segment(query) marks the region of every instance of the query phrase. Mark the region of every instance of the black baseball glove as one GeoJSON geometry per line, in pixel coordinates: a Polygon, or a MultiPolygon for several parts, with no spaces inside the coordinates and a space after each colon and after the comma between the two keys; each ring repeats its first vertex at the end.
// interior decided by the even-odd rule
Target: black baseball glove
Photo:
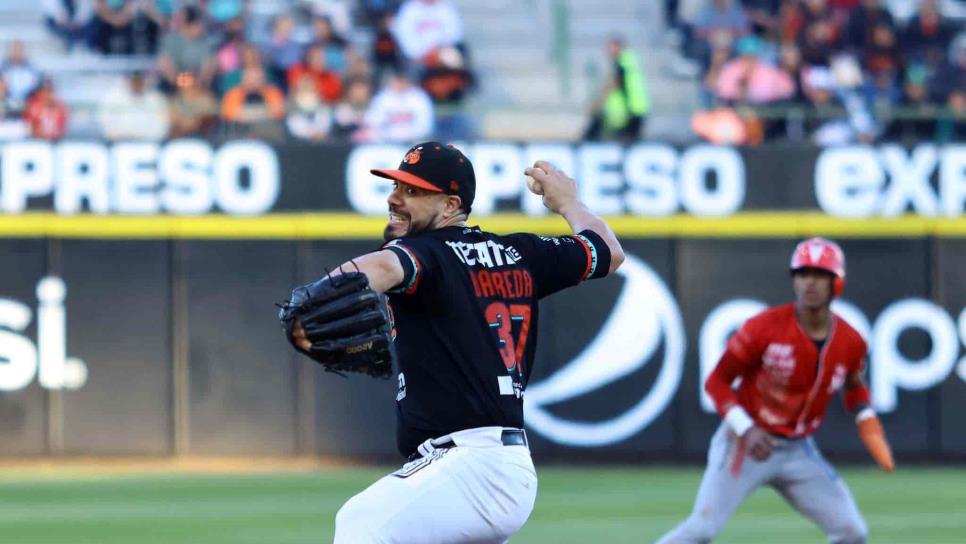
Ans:
{"type": "Polygon", "coordinates": [[[392,373],[392,357],[390,349],[390,327],[388,313],[380,295],[371,289],[364,273],[353,271],[323,278],[313,283],[293,289],[290,300],[281,305],[279,319],[287,339],[298,350],[319,363],[328,371],[339,373],[361,373],[387,379],[392,373]],[[292,337],[296,322],[300,323],[311,346],[308,350],[302,350],[292,337]]]}

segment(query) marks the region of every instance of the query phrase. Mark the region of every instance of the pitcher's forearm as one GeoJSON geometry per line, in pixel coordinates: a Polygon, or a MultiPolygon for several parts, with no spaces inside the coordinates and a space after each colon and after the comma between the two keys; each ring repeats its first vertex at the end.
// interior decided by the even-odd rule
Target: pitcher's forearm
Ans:
{"type": "Polygon", "coordinates": [[[583,203],[575,201],[560,208],[559,213],[568,223],[575,234],[585,230],[591,230],[602,238],[606,243],[611,254],[609,273],[614,272],[623,262],[625,257],[622,248],[613,231],[603,219],[589,211],[583,203]]]}

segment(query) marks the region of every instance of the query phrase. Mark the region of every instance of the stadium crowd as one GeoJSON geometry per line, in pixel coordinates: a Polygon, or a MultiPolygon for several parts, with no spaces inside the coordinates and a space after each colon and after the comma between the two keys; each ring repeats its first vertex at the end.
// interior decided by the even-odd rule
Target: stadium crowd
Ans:
{"type": "MultiPolygon", "coordinates": [[[[465,98],[476,87],[463,34],[463,21],[452,0],[279,0],[268,17],[250,7],[259,0],[42,0],[46,27],[67,52],[82,51],[108,57],[150,58],[149,68],[126,73],[124,81],[98,98],[96,117],[99,134],[110,139],[159,139],[190,136],[339,141],[409,141],[432,137],[452,141],[474,136],[473,118],[465,112],[465,98]]],[[[692,114],[691,127],[697,136],[716,143],[753,144],[768,140],[811,141],[821,145],[881,141],[950,141],[966,138],[966,0],[664,0],[666,21],[700,90],[702,108],[692,114]],[[949,17],[951,4],[960,11],[949,17]]],[[[13,40],[0,63],[0,139],[29,137],[58,139],[68,134],[72,112],[51,78],[34,66],[20,41],[13,40]]],[[[644,71],[635,54],[616,38],[607,43],[613,74],[592,107],[592,118],[583,138],[630,140],[640,138],[651,108],[644,71]]]]}
{"type": "MultiPolygon", "coordinates": [[[[111,140],[157,140],[176,137],[255,137],[276,141],[295,139],[314,141],[412,141],[434,136],[449,140],[468,138],[473,127],[459,107],[474,85],[464,41],[461,16],[450,0],[297,0],[275,3],[283,8],[263,22],[250,17],[249,2],[241,0],[43,0],[46,27],[69,53],[78,50],[104,56],[151,58],[152,69],[128,72],[122,82],[99,99],[96,116],[102,135],[111,140]]],[[[0,139],[28,137],[56,140],[66,135],[70,113],[50,79],[32,64],[20,40],[11,41],[0,65],[0,139]]]]}
{"type": "Polygon", "coordinates": [[[879,141],[949,141],[966,138],[966,34],[959,34],[964,22],[951,20],[940,9],[939,0],[919,0],[914,15],[901,24],[889,8],[898,4],[874,0],[710,0],[693,2],[672,0],[666,2],[668,24],[680,32],[683,53],[699,66],[703,109],[694,114],[691,125],[698,134],[713,142],[751,144],[775,138],[809,139],[821,145],[879,141]]]}

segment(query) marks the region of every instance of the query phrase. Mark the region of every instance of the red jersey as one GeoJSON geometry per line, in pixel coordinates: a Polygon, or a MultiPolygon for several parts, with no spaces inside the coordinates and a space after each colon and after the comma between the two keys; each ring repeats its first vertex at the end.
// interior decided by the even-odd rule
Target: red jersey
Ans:
{"type": "Polygon", "coordinates": [[[819,354],[817,344],[806,334],[797,321],[794,304],[787,304],[769,309],[748,320],[729,341],[725,352],[705,383],[705,388],[714,401],[718,412],[724,416],[731,407],[739,404],[751,417],[757,426],[771,433],[791,437],[807,436],[817,429],[824,417],[828,403],[834,393],[844,385],[847,375],[863,370],[867,346],[855,329],[834,313],[831,330],[819,354]],[[735,391],[732,384],[737,377],[742,379],[735,391]]]}
{"type": "Polygon", "coordinates": [[[67,110],[63,104],[56,100],[46,103],[39,100],[35,100],[28,103],[24,112],[24,119],[30,127],[31,134],[34,138],[55,140],[61,138],[65,135],[67,122],[67,110]]]}

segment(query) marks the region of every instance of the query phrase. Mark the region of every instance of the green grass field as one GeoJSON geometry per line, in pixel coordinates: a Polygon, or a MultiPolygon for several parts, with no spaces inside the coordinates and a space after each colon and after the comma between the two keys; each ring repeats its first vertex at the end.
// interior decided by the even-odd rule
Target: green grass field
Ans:
{"type": "MultiPolygon", "coordinates": [[[[310,471],[241,475],[156,474],[138,475],[39,473],[0,470],[0,541],[6,544],[37,543],[101,544],[108,543],[166,544],[175,543],[212,544],[245,543],[283,544],[331,542],[335,511],[349,497],[385,473],[383,469],[342,468],[310,471]]],[[[650,543],[687,514],[700,476],[698,469],[666,468],[544,468],[540,469],[540,487],[536,508],[524,529],[513,539],[513,543],[650,543]]],[[[966,543],[966,467],[938,469],[910,468],[889,476],[871,469],[843,471],[872,530],[872,543],[966,543]]],[[[744,504],[717,542],[823,542],[822,535],[770,490],[762,489],[744,504]]]]}

